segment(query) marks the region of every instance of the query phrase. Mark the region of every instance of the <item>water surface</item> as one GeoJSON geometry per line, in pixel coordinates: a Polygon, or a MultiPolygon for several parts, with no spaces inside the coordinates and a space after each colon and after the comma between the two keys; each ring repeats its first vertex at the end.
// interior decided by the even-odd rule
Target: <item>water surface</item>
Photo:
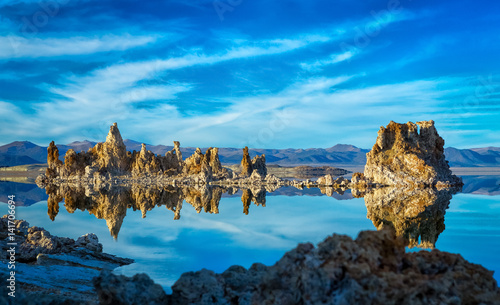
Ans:
{"type": "Polygon", "coordinates": [[[369,211],[378,211],[373,206],[373,198],[353,198],[349,191],[343,194],[333,193],[333,197],[322,195],[319,189],[307,189],[283,188],[266,195],[262,203],[262,196],[240,190],[234,194],[211,195],[201,194],[180,201],[180,208],[165,205],[155,206],[155,201],[161,200],[155,192],[131,196],[142,205],[134,210],[134,204],[129,203],[108,202],[105,209],[98,204],[84,210],[74,208],[82,202],[62,202],[57,204],[58,210],[54,216],[54,202],[47,203],[46,195],[26,186],[3,182],[0,186],[4,192],[19,192],[18,197],[29,203],[17,208],[17,219],[25,219],[32,225],[42,226],[55,235],[75,238],[90,232],[96,233],[104,247],[105,252],[134,259],[136,263],[116,269],[117,273],[132,275],[139,272],[145,272],[168,291],[183,272],[199,270],[205,268],[220,272],[235,264],[249,268],[254,261],[272,265],[286,252],[302,242],[318,243],[333,233],[350,235],[354,239],[361,230],[376,230],[381,221],[401,228],[401,233],[414,240],[412,251],[416,251],[423,247],[434,247],[440,250],[460,254],[468,261],[479,264],[495,272],[494,277],[500,281],[500,263],[497,258],[500,251],[500,198],[497,194],[500,177],[490,176],[484,179],[480,177],[470,177],[465,180],[464,192],[449,197],[433,194],[428,200],[439,202],[440,206],[434,202],[426,203],[430,206],[421,211],[386,212],[378,219],[369,211]],[[104,216],[120,215],[121,220],[97,219],[104,216]],[[110,234],[110,224],[120,228],[110,234]],[[123,211],[114,214],[121,203],[123,211]]]}

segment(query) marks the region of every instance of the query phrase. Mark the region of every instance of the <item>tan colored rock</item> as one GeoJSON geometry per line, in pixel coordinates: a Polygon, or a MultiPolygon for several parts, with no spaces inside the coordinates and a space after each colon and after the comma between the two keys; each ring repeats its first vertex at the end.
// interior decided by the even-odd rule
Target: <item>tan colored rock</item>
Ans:
{"type": "Polygon", "coordinates": [[[47,149],[48,155],[47,160],[48,166],[45,175],[50,178],[51,178],[55,177],[59,175],[59,169],[63,164],[63,163],[59,158],[59,152],[57,147],[54,142],[53,140],[48,147],[47,149]]]}
{"type": "Polygon", "coordinates": [[[445,184],[450,185],[457,185],[461,184],[461,180],[452,174],[445,159],[443,146],[445,141],[439,136],[432,120],[414,123],[399,124],[392,121],[385,127],[380,128],[376,142],[372,149],[367,155],[367,162],[365,168],[364,175],[369,181],[386,185],[405,185],[428,186],[434,185],[440,181],[445,184]]]}
{"type": "Polygon", "coordinates": [[[110,128],[109,132],[104,143],[99,143],[90,151],[92,152],[94,161],[100,170],[106,170],[112,173],[123,173],[128,169],[129,165],[129,161],[127,155],[126,147],[117,126],[117,123],[114,123],[110,128]]]}
{"type": "Polygon", "coordinates": [[[256,172],[263,177],[266,177],[267,175],[267,170],[266,163],[265,154],[260,155],[262,156],[255,156],[252,160],[252,166],[253,172],[256,172]]]}
{"type": "Polygon", "coordinates": [[[241,163],[241,175],[244,176],[249,176],[251,175],[253,170],[252,165],[252,161],[249,154],[248,150],[248,146],[243,149],[243,157],[241,163]]]}

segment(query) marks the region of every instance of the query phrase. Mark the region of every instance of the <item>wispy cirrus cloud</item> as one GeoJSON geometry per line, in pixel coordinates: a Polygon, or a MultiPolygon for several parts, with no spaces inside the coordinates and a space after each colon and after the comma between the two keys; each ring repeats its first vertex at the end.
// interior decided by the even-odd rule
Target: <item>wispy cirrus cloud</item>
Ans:
{"type": "Polygon", "coordinates": [[[40,58],[44,57],[46,58],[63,56],[86,55],[102,52],[117,51],[123,51],[128,49],[147,45],[155,42],[159,36],[138,36],[124,35],[120,36],[112,35],[105,35],[100,37],[85,37],[81,36],[60,38],[48,37],[50,38],[26,38],[19,36],[8,36],[0,37],[0,59],[27,58],[40,58]]]}

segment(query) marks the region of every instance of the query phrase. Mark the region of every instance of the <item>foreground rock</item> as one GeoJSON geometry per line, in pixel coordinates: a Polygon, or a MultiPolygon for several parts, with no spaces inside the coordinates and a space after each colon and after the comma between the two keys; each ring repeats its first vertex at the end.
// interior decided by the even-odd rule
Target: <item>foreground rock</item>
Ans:
{"type": "Polygon", "coordinates": [[[462,185],[461,179],[452,174],[444,155],[444,140],[439,135],[434,125],[434,120],[414,123],[410,122],[406,124],[399,124],[392,121],[385,127],[380,128],[376,142],[372,149],[367,155],[367,161],[364,172],[364,177],[372,182],[387,185],[439,186],[447,186],[462,185]]]}
{"type": "Polygon", "coordinates": [[[166,296],[157,291],[155,284],[145,275],[128,278],[105,273],[95,280],[95,285],[102,303],[112,300],[120,300],[125,304],[324,304],[499,304],[500,290],[492,276],[493,272],[487,270],[479,265],[469,263],[459,255],[436,250],[405,253],[404,239],[396,238],[392,230],[361,232],[355,241],[346,236],[333,234],[315,248],[311,243],[302,244],[285,254],[274,266],[268,267],[261,264],[255,264],[248,270],[240,266],[232,266],[220,275],[205,269],[200,271],[185,273],[172,287],[172,295],[166,296]],[[151,300],[142,295],[141,291],[155,291],[151,300]]]}
{"type": "MultiPolygon", "coordinates": [[[[19,245],[16,249],[15,275],[16,279],[16,304],[92,304],[98,302],[91,280],[99,274],[101,270],[112,270],[123,265],[131,264],[133,260],[121,258],[102,252],[102,245],[95,234],[87,234],[75,240],[69,238],[53,236],[47,231],[39,227],[30,227],[26,221],[20,220],[15,220],[14,241],[19,245]]],[[[6,243],[11,242],[8,232],[8,220],[7,215],[0,219],[0,245],[2,249],[1,263],[6,266],[9,259],[7,250],[11,247],[6,243]]],[[[9,270],[1,267],[0,275],[3,279],[7,279],[9,270]]],[[[6,304],[7,300],[7,293],[0,295],[0,304],[6,304]]]]}

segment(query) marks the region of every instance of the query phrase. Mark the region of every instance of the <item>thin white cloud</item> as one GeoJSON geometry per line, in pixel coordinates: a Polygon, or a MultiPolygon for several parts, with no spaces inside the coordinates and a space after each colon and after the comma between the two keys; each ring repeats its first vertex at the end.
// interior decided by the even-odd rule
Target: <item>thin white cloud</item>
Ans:
{"type": "Polygon", "coordinates": [[[300,64],[301,68],[308,71],[313,72],[318,72],[322,71],[322,68],[326,66],[332,65],[338,63],[351,59],[357,52],[353,50],[352,50],[341,53],[335,54],[331,54],[328,58],[314,61],[315,62],[305,62],[300,64]]]}
{"type": "Polygon", "coordinates": [[[111,35],[107,35],[100,37],[87,37],[49,38],[32,38],[30,39],[18,36],[0,36],[0,59],[23,58],[27,57],[32,58],[83,55],[91,54],[100,52],[117,51],[121,51],[149,44],[154,42],[159,38],[156,36],[137,36],[125,35],[119,36],[111,35]]]}

